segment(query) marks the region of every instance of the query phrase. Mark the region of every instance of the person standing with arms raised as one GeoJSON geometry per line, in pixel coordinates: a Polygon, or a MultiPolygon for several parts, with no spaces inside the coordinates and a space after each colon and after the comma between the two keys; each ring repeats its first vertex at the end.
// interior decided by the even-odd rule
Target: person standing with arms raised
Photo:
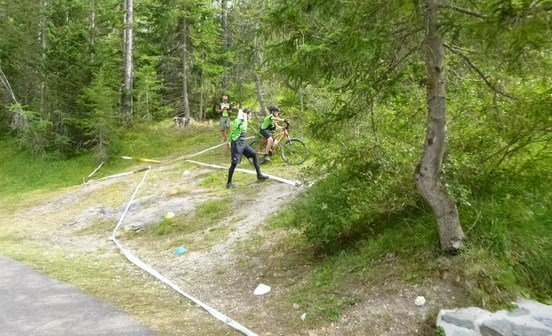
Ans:
{"type": "Polygon", "coordinates": [[[233,188],[237,185],[232,183],[233,174],[236,167],[241,161],[242,155],[244,155],[248,158],[252,158],[253,160],[258,180],[263,181],[269,178],[269,176],[263,175],[260,170],[259,161],[256,152],[245,143],[246,132],[248,124],[248,121],[251,117],[251,110],[245,109],[242,115],[243,119],[238,118],[232,123],[232,127],[228,139],[229,145],[231,148],[231,166],[229,167],[228,178],[226,186],[227,189],[233,188]]]}

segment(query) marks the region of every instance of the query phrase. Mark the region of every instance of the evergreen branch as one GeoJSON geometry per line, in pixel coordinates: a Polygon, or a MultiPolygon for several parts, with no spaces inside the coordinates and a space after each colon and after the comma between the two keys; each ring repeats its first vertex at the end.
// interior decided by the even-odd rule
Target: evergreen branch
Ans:
{"type": "Polygon", "coordinates": [[[487,86],[497,93],[503,96],[515,100],[519,99],[510,94],[502,91],[493,84],[485,73],[468,57],[463,53],[457,47],[451,46],[446,43],[443,43],[444,47],[460,57],[483,79],[487,86]]]}
{"type": "Polygon", "coordinates": [[[443,4],[445,3],[441,4],[437,4],[439,8],[445,8],[454,10],[461,13],[480,18],[485,18],[489,17],[485,14],[472,10],[464,8],[449,4],[443,4]]]}

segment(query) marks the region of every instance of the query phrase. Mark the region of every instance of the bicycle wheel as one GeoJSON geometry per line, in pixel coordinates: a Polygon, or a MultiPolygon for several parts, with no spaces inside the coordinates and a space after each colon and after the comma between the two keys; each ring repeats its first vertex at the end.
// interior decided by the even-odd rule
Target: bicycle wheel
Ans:
{"type": "MultiPolygon", "coordinates": [[[[264,155],[266,147],[266,143],[265,141],[261,142],[257,140],[253,140],[249,145],[257,154],[259,160],[259,164],[263,164],[264,162],[264,155]]],[[[249,164],[254,165],[253,159],[252,158],[248,158],[249,164]]]]}
{"type": "Polygon", "coordinates": [[[294,165],[300,164],[304,162],[307,158],[309,154],[308,149],[306,145],[302,140],[298,139],[288,139],[285,143],[281,148],[281,156],[284,161],[289,164],[294,165]]]}

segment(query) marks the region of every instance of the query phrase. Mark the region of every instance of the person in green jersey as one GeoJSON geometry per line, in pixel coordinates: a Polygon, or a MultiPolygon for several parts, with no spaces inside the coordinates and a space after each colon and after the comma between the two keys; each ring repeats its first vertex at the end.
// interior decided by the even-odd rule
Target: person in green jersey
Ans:
{"type": "Polygon", "coordinates": [[[232,113],[232,107],[230,103],[227,95],[222,95],[222,101],[216,111],[220,114],[220,126],[222,141],[224,142],[228,136],[229,131],[231,123],[230,120],[230,116],[232,113]]]}
{"type": "Polygon", "coordinates": [[[236,187],[236,185],[232,183],[232,179],[235,168],[241,161],[242,155],[244,155],[248,158],[252,158],[253,160],[257,175],[258,181],[264,181],[270,177],[261,173],[258,158],[256,152],[245,143],[246,132],[248,124],[248,121],[251,117],[251,110],[245,109],[242,114],[243,119],[237,118],[232,124],[230,133],[228,137],[228,142],[230,143],[231,151],[231,166],[229,167],[228,178],[226,186],[227,189],[236,187]]]}
{"type": "Polygon", "coordinates": [[[274,140],[271,133],[278,127],[275,123],[275,121],[280,121],[284,122],[287,120],[279,118],[280,108],[276,105],[272,104],[269,108],[270,114],[264,118],[260,126],[259,133],[265,138],[267,143],[266,146],[265,160],[271,160],[269,159],[272,155],[272,148],[274,140]]]}

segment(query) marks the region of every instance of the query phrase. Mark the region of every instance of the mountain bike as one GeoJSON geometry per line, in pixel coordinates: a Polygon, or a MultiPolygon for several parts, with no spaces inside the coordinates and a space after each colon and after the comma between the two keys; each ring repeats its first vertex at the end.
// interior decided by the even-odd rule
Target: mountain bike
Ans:
{"type": "MultiPolygon", "coordinates": [[[[284,127],[273,135],[274,142],[272,148],[273,157],[279,150],[282,159],[287,163],[291,165],[297,165],[303,163],[308,158],[309,154],[307,146],[303,140],[295,138],[291,138],[289,134],[290,124],[286,120],[284,127]]],[[[259,140],[255,140],[250,143],[250,147],[256,151],[259,159],[259,163],[265,163],[266,143],[267,143],[266,139],[259,140]]],[[[250,163],[253,164],[253,160],[249,159],[250,163]]]]}

